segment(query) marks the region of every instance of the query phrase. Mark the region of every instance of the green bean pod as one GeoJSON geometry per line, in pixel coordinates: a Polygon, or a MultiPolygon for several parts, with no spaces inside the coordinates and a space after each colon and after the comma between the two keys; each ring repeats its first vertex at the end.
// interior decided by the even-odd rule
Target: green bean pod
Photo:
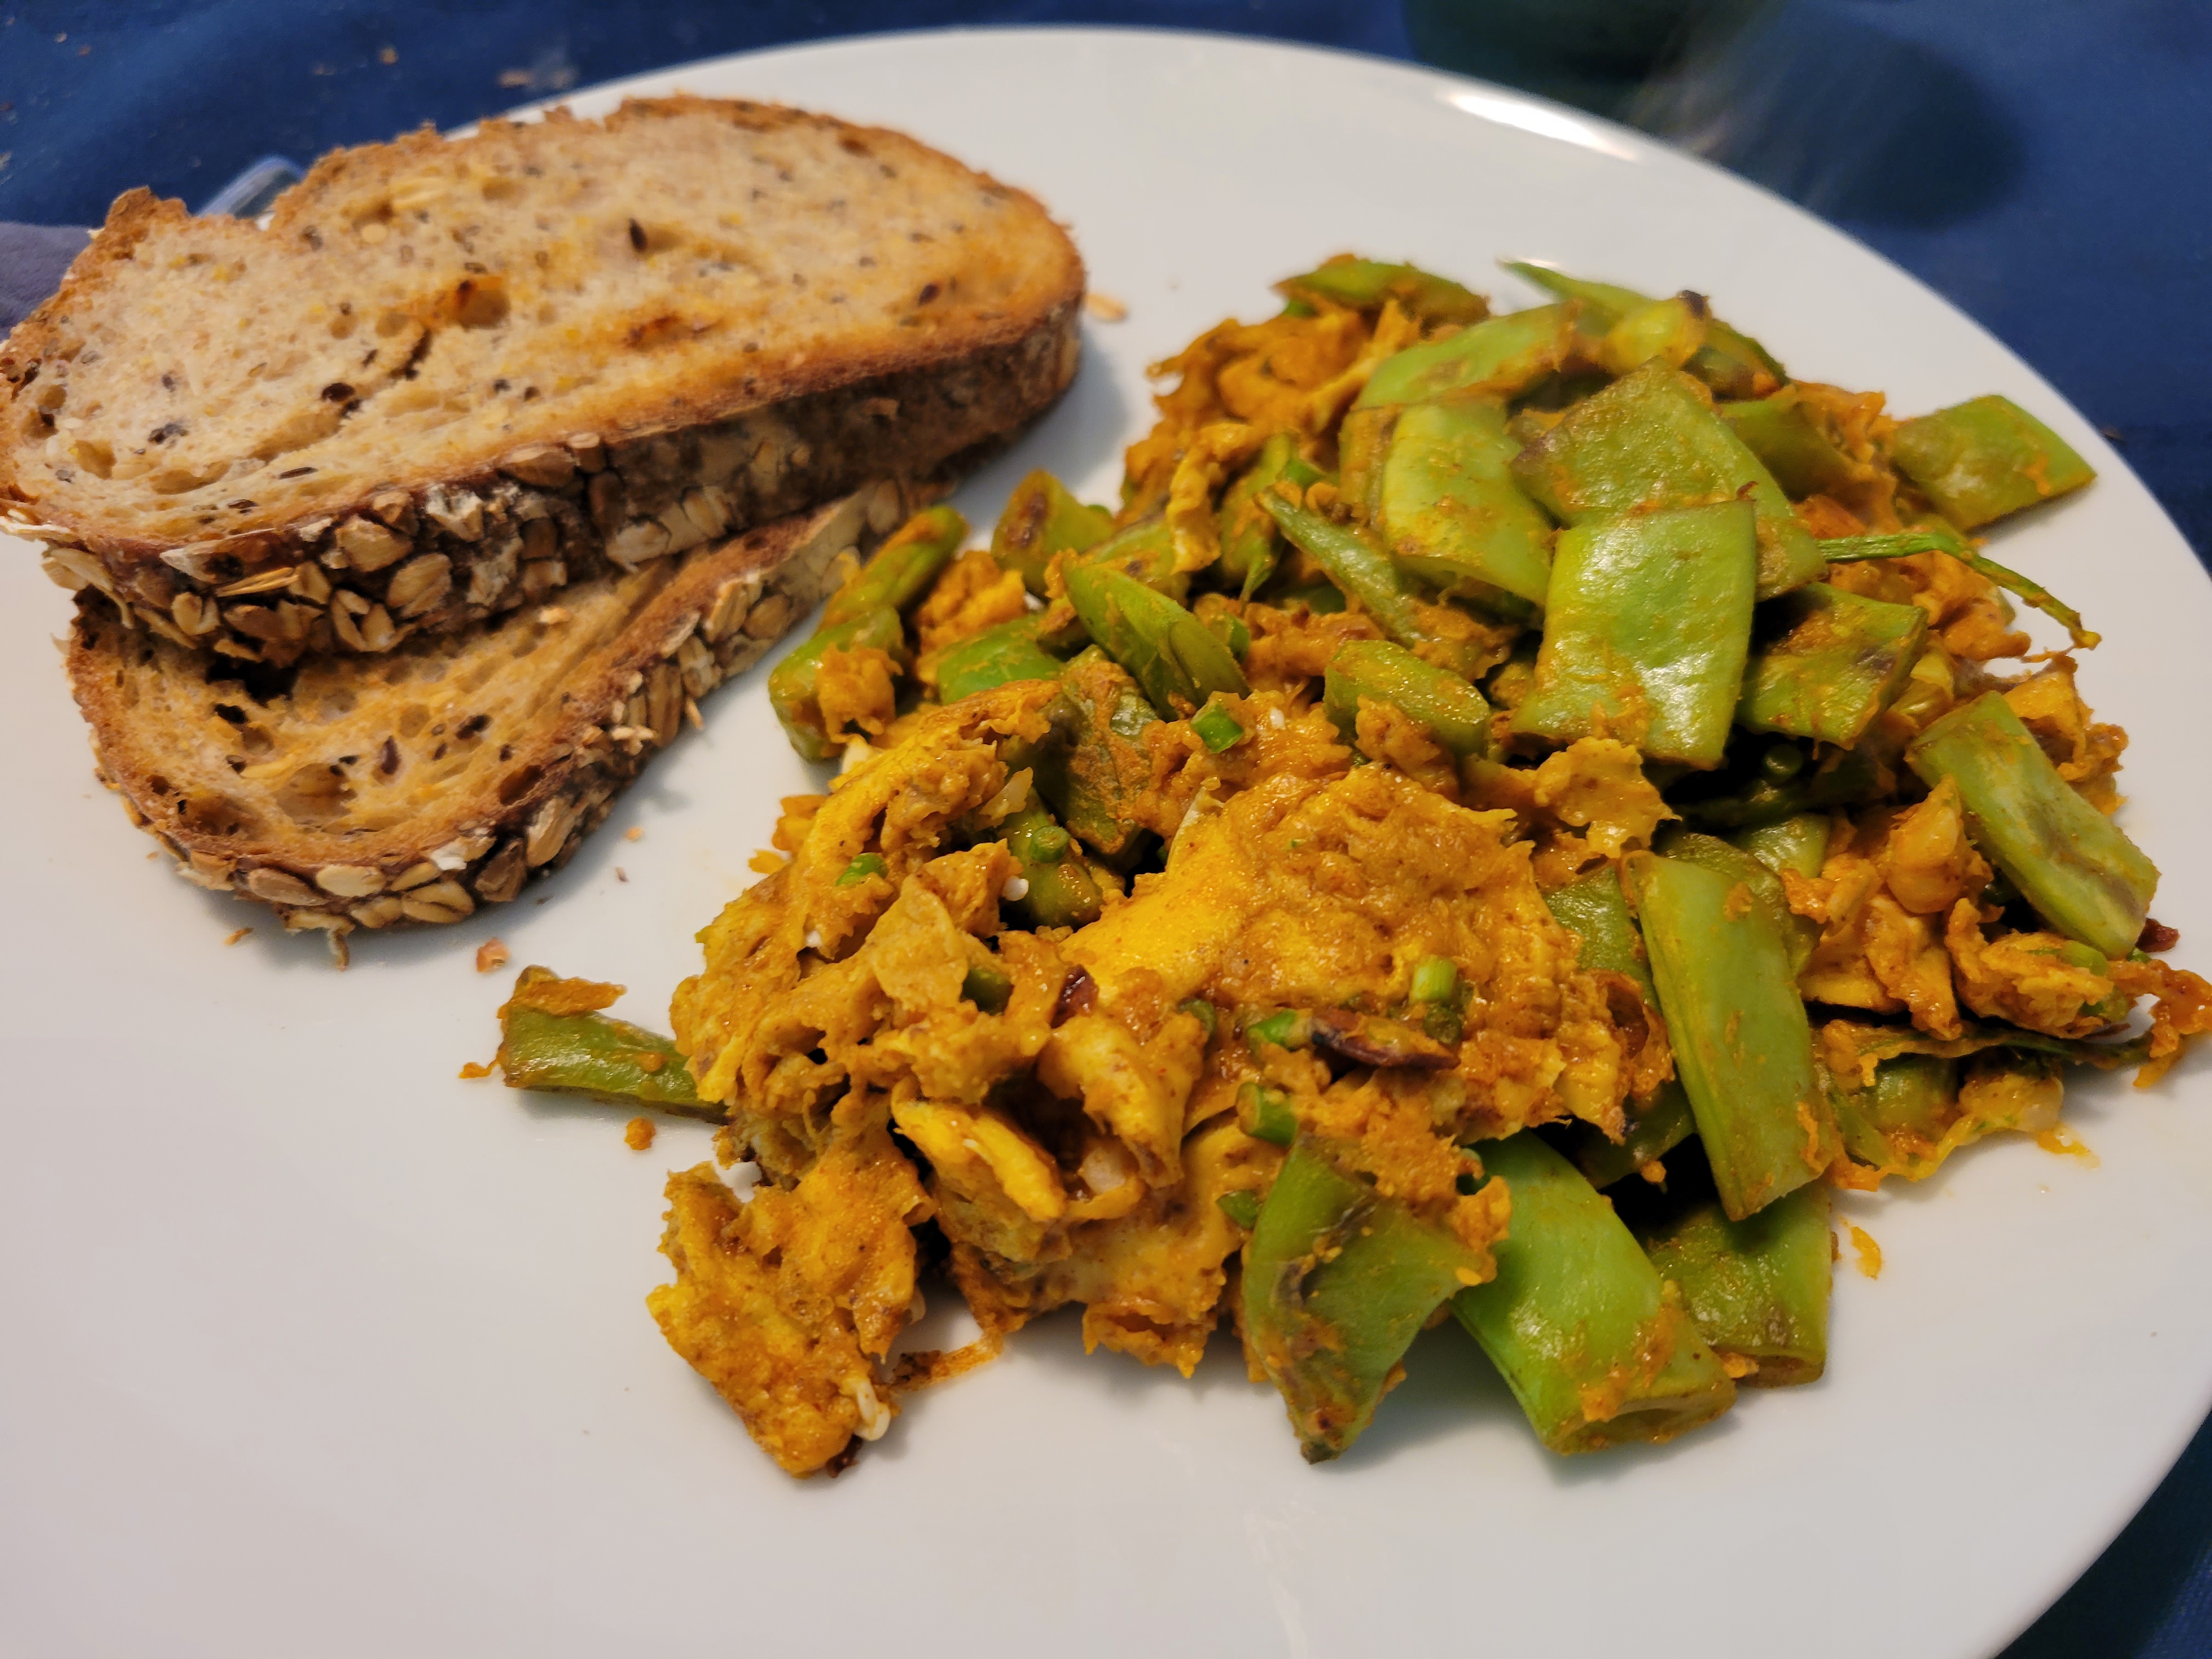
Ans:
{"type": "Polygon", "coordinates": [[[531,1006],[519,997],[501,1007],[501,1039],[495,1060],[508,1087],[580,1095],[614,1105],[650,1107],[690,1116],[720,1121],[725,1115],[721,1107],[699,1100],[686,1060],[669,1038],[601,1012],[556,1013],[531,1006]]]}
{"type": "Polygon", "coordinates": [[[1654,361],[1576,405],[1516,459],[1512,470],[1523,488],[1557,518],[1571,526],[1647,508],[1716,501],[1747,493],[1758,516],[1758,598],[1768,599],[1818,578],[1825,568],[1819,545],[1796,515],[1780,486],[1713,406],[1701,386],[1682,373],[1654,361]]]}
{"type": "Polygon", "coordinates": [[[1746,667],[1735,720],[1747,730],[1809,738],[1845,748],[1856,744],[1878,714],[1902,693],[1928,636],[1927,614],[1919,607],[1869,599],[1824,583],[1812,583],[1769,601],[1756,611],[1751,654],[1746,667]]]}
{"type": "Polygon", "coordinates": [[[1112,514],[1108,508],[1080,503],[1049,471],[1034,470],[1016,486],[994,529],[990,550],[1000,569],[1018,571],[1030,593],[1044,598],[1046,573],[1052,556],[1064,551],[1082,552],[1105,540],[1112,532],[1112,514]]]}
{"type": "Polygon", "coordinates": [[[1908,556],[1939,550],[1960,560],[1986,579],[2060,623],[2068,631],[2073,646],[2087,650],[2100,643],[2100,635],[2085,627],[2079,612],[2030,578],[1984,556],[1948,526],[1931,522],[1907,532],[1825,539],[1819,544],[1825,557],[1832,563],[1908,556]]]}
{"type": "Polygon", "coordinates": [[[895,532],[855,574],[825,603],[820,620],[823,628],[862,618],[883,608],[901,611],[922,596],[956,554],[968,530],[964,518],[952,507],[940,504],[923,509],[895,532]]]}
{"type": "Polygon", "coordinates": [[[1748,502],[1729,500],[1707,506],[1668,509],[1579,524],[1562,532],[1556,543],[1534,685],[1514,712],[1512,730],[1562,743],[1601,732],[1626,738],[1651,758],[1709,769],[1720,763],[1734,716],[1750,641],[1757,552],[1753,510],[1748,502]]]}
{"type": "Polygon", "coordinates": [[[1130,677],[1094,645],[1076,656],[1060,673],[1066,712],[1066,740],[1045,750],[1035,767],[1036,787],[1066,826],[1102,858],[1114,861],[1135,855],[1145,834],[1132,822],[1135,804],[1151,789],[1151,759],[1142,740],[1146,728],[1158,723],[1158,715],[1130,677]]]}
{"type": "Polygon", "coordinates": [[[1346,743],[1357,746],[1357,712],[1362,699],[1389,705],[1420,726],[1456,759],[1488,754],[1490,747],[1490,708],[1479,691],[1460,677],[1431,665],[1391,641],[1352,641],[1338,647],[1326,672],[1324,710],[1346,743]]]}
{"type": "Polygon", "coordinates": [[[1057,678],[1065,665],[1062,660],[1044,651],[1037,642],[1041,629],[1042,612],[1001,623],[944,649],[924,669],[934,677],[940,702],[949,704],[973,694],[1015,681],[1057,678]]]}
{"type": "Polygon", "coordinates": [[[1524,617],[1544,604],[1550,573],[1551,522],[1515,483],[1510,465],[1519,447],[1508,434],[1503,404],[1480,397],[1457,397],[1407,406],[1394,427],[1381,477],[1379,520],[1389,550],[1401,568],[1441,591],[1461,593],[1507,614],[1524,617]]]}
{"type": "Polygon", "coordinates": [[[1967,531],[2088,484],[2096,475],[2087,463],[2051,429],[2007,398],[1992,393],[1901,423],[1893,440],[1893,457],[1898,470],[1914,481],[1947,520],[1967,531]]]}
{"type": "Polygon", "coordinates": [[[1633,896],[1674,1057],[1724,1208],[1732,1219],[1742,1219],[1820,1174],[1832,1160],[1833,1129],[1826,1095],[1815,1070],[1810,1030],[1790,966],[1788,939],[1746,882],[1697,864],[1650,854],[1632,854],[1624,862],[1624,877],[1633,896]]]}
{"type": "MultiPolygon", "coordinates": [[[[1609,865],[1569,885],[1545,893],[1545,901],[1555,920],[1581,939],[1578,966],[1585,970],[1620,972],[1635,982],[1649,1007],[1659,1006],[1643,941],[1623,896],[1617,868],[1609,865]]],[[[1616,1144],[1593,1125],[1577,1121],[1567,1130],[1570,1156],[1594,1187],[1604,1188],[1662,1158],[1695,1132],[1691,1107],[1678,1079],[1669,1078],[1646,1103],[1630,1103],[1625,1138],[1616,1144]]]]}
{"type": "Polygon", "coordinates": [[[1803,407],[1795,390],[1786,389],[1766,398],[1720,404],[1717,410],[1793,501],[1844,489],[1857,477],[1850,461],[1831,441],[1803,407]]]}
{"type": "Polygon", "coordinates": [[[1346,1451],[1367,1425],[1393,1372],[1431,1314],[1452,1293],[1478,1280],[1488,1265],[1445,1230],[1423,1222],[1404,1206],[1340,1170],[1310,1142],[1294,1144],[1263,1204],[1243,1254],[1240,1290],[1243,1328],[1251,1351],[1281,1393],[1307,1462],[1323,1462],[1346,1451]]]}
{"type": "MultiPolygon", "coordinates": [[[[1818,878],[1823,866],[1832,828],[1828,814],[1799,813],[1771,823],[1740,830],[1724,838],[1731,845],[1751,855],[1778,878],[1786,870],[1808,879],[1818,878]]],[[[1787,915],[1790,958],[1795,970],[1802,972],[1818,941],[1820,930],[1819,923],[1792,913],[1787,915]]]]}
{"type": "Polygon", "coordinates": [[[1330,259],[1315,270],[1275,284],[1277,291],[1291,297],[1311,296],[1354,310],[1377,311],[1387,301],[1395,301],[1405,313],[1425,324],[1478,324],[1490,314],[1487,301],[1457,283],[1409,264],[1389,263],[1346,255],[1330,259]]]}
{"type": "Polygon", "coordinates": [[[1945,715],[1918,737],[1906,750],[1906,763],[1931,787],[1945,776],[1955,781],[1972,841],[2052,927],[2111,958],[2124,957],[2136,945],[2157,884],[2159,871],[2122,831],[2067,782],[1999,692],[1991,691],[1945,715]]]}
{"type": "MultiPolygon", "coordinates": [[[[1780,363],[1756,340],[1708,313],[1700,342],[1683,366],[1719,397],[1742,399],[1761,397],[1786,383],[1790,377],[1780,363]]],[[[1501,262],[1504,268],[1564,300],[1578,301],[1586,311],[1585,327],[1607,333],[1632,313],[1662,303],[1631,289],[1577,278],[1547,267],[1523,262],[1501,262]]],[[[1682,295],[1677,299],[1686,301],[1702,297],[1682,295]]]]}
{"type": "Polygon", "coordinates": [[[1730,1221],[1716,1201],[1692,1205],[1638,1235],[1653,1267],[1661,1276],[1677,1284],[1698,1333],[1721,1358],[1753,1367],[1737,1380],[1747,1387],[1784,1387],[1815,1382],[1825,1369],[1832,1257],[1830,1192],[1823,1182],[1799,1188],[1744,1221],[1730,1221]]]}
{"type": "Polygon", "coordinates": [[[1339,461],[1339,498],[1350,510],[1357,524],[1371,526],[1379,520],[1385,462],[1399,411],[1394,405],[1352,409],[1343,418],[1337,434],[1339,461]]]}
{"type": "Polygon", "coordinates": [[[1082,563],[1066,568],[1068,598],[1091,637],[1135,678],[1164,718],[1188,718],[1215,692],[1244,695],[1249,688],[1229,647],[1180,604],[1114,569],[1082,563]]]}
{"type": "Polygon", "coordinates": [[[772,708],[794,750],[805,760],[819,763],[836,759],[842,750],[826,733],[815,694],[822,658],[831,648],[857,650],[873,647],[901,658],[905,651],[903,623],[897,610],[887,605],[825,623],[811,638],[787,653],[769,675],[768,690],[772,708]]]}
{"type": "Polygon", "coordinates": [[[1274,522],[1255,499],[1285,475],[1297,458],[1297,439],[1290,432],[1277,432],[1265,440],[1255,461],[1224,492],[1218,517],[1220,551],[1213,568],[1218,580],[1248,599],[1273,576],[1277,560],[1277,531],[1274,522]]]}
{"type": "Polygon", "coordinates": [[[1507,399],[1521,394],[1556,372],[1575,349],[1574,307],[1552,305],[1490,319],[1443,338],[1412,345],[1382,360],[1354,403],[1355,409],[1422,401],[1454,392],[1476,392],[1507,399]]]}
{"type": "Polygon", "coordinates": [[[1538,1134],[1524,1133],[1478,1147],[1487,1175],[1507,1182],[1513,1216],[1508,1237],[1496,1247],[1497,1277],[1454,1297],[1453,1312],[1499,1370],[1545,1447],[1563,1455],[1637,1441],[1662,1441],[1711,1419],[1734,1402],[1734,1383],[1680,1303],[1680,1292],[1666,1284],[1605,1198],[1538,1134]]]}
{"type": "Polygon", "coordinates": [[[1010,816],[1000,826],[1000,836],[1019,868],[1021,878],[1026,884],[1022,898],[1013,902],[1030,927],[1080,927],[1097,919],[1103,906],[1098,887],[1074,848],[1073,838],[1043,809],[1033,806],[1010,816]]]}
{"type": "Polygon", "coordinates": [[[1269,493],[1260,499],[1291,541],[1314,559],[1339,588],[1362,605],[1391,639],[1432,662],[1465,678],[1478,663],[1480,653],[1468,641],[1449,635],[1442,608],[1416,598],[1407,579],[1384,551],[1362,533],[1269,493]]]}

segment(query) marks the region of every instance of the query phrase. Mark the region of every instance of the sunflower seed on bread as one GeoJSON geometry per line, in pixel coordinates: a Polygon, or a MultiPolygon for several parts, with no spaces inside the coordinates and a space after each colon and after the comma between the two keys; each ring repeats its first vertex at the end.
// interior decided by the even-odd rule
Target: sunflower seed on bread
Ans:
{"type": "Polygon", "coordinates": [[[1073,375],[1084,269],[1069,239],[1032,198],[900,135],[771,106],[684,97],[629,101],[604,120],[495,121],[459,140],[424,132],[327,156],[276,204],[266,230],[233,218],[197,219],[141,190],[123,197],[58,293],[0,345],[0,527],[43,542],[55,580],[108,596],[125,622],[173,646],[279,668],[313,653],[375,654],[787,516],[879,477],[923,477],[1006,437],[1052,403],[1073,375]]]}
{"type": "Polygon", "coordinates": [[[644,565],[569,585],[556,604],[514,611],[448,634],[414,636],[378,658],[313,656],[283,670],[208,656],[121,622],[106,599],[81,594],[66,662],[102,778],[194,884],[271,905],[289,929],[332,933],[459,921],[564,864],[653,753],[671,741],[714,686],[749,668],[831,585],[842,550],[866,550],[921,498],[885,481],[811,512],[644,565]]]}

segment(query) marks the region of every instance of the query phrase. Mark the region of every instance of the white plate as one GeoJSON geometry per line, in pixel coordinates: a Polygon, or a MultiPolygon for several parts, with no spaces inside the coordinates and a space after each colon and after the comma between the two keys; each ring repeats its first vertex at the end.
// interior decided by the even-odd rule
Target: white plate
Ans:
{"type": "MultiPolygon", "coordinates": [[[[2117,1079],[2077,1082],[2069,1114],[2101,1168],[2011,1141],[1960,1157],[1929,1186],[1844,1205],[1887,1252],[1878,1283],[1840,1266],[1829,1377],[1808,1389],[1747,1397],[1723,1423],[1671,1446],[1562,1462],[1540,1451],[1470,1343],[1436,1332],[1355,1454],[1318,1470],[1302,1464],[1273,1394],[1247,1384],[1224,1338],[1194,1383],[1081,1348],[1067,1316],[1024,1334],[1000,1364],[925,1397],[842,1480],[790,1483],[658,1336],[640,1301],[656,1282],[662,1174],[706,1155],[704,1131],[676,1125],[645,1155],[623,1147],[618,1115],[535,1103],[454,1073],[489,1051],[505,979],[472,973],[477,943],[635,988],[624,1012],[656,1024],[702,923],[744,884],[781,793],[807,787],[753,680],[724,693],[561,878],[462,927],[357,941],[349,974],[249,908],[179,883],[99,788],[47,643],[66,611],[24,548],[0,561],[0,680],[19,725],[1,821],[8,1124],[0,1157],[0,1647],[10,1652],[244,1655],[647,1651],[1294,1654],[1984,1654],[2027,1624],[2111,1538],[2187,1440],[2212,1386],[2212,1117],[2202,1061],[2138,1097],[2117,1079]]],[[[2182,540],[2095,432],[1976,325],[1838,232],[1721,173],[1577,114],[1413,68],[1227,39],[1069,30],[883,38],[722,61],[633,84],[772,98],[902,128],[1035,191],[1066,221],[1126,323],[1086,328],[1086,364],[1067,402],[959,499],[986,526],[1019,472],[1041,464],[1102,496],[1149,413],[1141,366],[1226,314],[1265,315],[1268,282],[1346,246],[1414,259],[1519,301],[1492,259],[1528,255],[1661,292],[1695,285],[1804,375],[1886,390],[1905,412],[2000,390],[2040,414],[2099,466],[2102,483],[2002,538],[2002,555],[2078,601],[2107,639],[2085,671],[2090,698],[2132,732],[2126,825],[2167,871],[2156,912],[2191,935],[2212,926],[2212,881],[2187,855],[2212,804],[2201,767],[2212,593],[2182,540]]]]}

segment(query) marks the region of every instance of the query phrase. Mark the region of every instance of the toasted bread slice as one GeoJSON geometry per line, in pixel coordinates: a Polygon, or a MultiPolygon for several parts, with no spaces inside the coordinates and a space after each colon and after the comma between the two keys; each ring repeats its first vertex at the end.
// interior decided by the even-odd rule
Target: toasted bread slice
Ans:
{"type": "Polygon", "coordinates": [[[745,535],[571,586],[555,603],[407,641],[374,660],[316,656],[283,671],[207,656],[122,623],[106,599],[82,594],[66,661],[102,777],[195,884],[272,904],[289,929],[326,928],[339,940],[352,929],[454,921],[516,895],[529,877],[561,867],[654,750],[671,741],[708,690],[753,664],[827,590],[842,550],[865,549],[902,517],[901,490],[889,482],[745,535]]]}
{"type": "Polygon", "coordinates": [[[370,653],[781,517],[882,477],[920,477],[1015,430],[1052,403],[1073,375],[1084,269],[1069,239],[1033,199],[900,135],[771,106],[683,98],[631,101],[603,121],[494,122],[459,140],[423,132],[327,157],[276,203],[266,231],[233,218],[197,219],[141,190],[123,197],[60,290],[0,348],[0,526],[45,541],[56,580],[106,592],[167,641],[279,666],[313,652],[370,653]]]}

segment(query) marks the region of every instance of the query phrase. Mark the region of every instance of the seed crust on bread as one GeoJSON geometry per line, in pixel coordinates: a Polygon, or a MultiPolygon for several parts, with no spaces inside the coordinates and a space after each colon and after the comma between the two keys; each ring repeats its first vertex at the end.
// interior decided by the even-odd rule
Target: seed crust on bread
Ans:
{"type": "Polygon", "coordinates": [[[1055,400],[1075,372],[1084,267],[1067,236],[1032,198],[898,134],[763,104],[684,97],[631,100],[600,122],[551,111],[542,122],[493,122],[459,140],[427,131],[326,157],[276,203],[265,231],[234,219],[198,219],[141,190],[122,198],[58,294],[0,345],[0,526],[41,542],[54,580],[112,599],[123,621],[172,645],[277,668],[320,653],[374,655],[798,512],[877,477],[922,477],[1015,431],[1055,400]]]}
{"type": "Polygon", "coordinates": [[[883,481],[805,514],[572,586],[550,604],[409,641],[376,659],[311,658],[283,670],[207,656],[122,623],[106,600],[82,594],[66,655],[72,690],[89,726],[99,775],[194,884],[270,904],[289,931],[325,930],[340,950],[351,931],[459,921],[564,865],[653,752],[671,742],[710,690],[750,667],[824,595],[848,551],[860,555],[939,489],[883,481]]]}

